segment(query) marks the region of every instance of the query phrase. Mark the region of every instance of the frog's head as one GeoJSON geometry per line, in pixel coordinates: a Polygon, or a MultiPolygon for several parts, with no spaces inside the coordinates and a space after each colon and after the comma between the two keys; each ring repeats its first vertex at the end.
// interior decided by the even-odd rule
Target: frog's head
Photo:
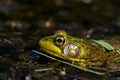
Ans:
{"type": "Polygon", "coordinates": [[[73,37],[67,35],[67,33],[63,30],[59,30],[55,32],[55,35],[51,36],[50,36],[43,38],[39,41],[40,49],[50,54],[58,57],[64,59],[68,60],[79,61],[79,60],[81,56],[82,55],[83,55],[85,50],[83,49],[85,48],[81,47],[81,43],[77,41],[77,39],[73,37]]]}

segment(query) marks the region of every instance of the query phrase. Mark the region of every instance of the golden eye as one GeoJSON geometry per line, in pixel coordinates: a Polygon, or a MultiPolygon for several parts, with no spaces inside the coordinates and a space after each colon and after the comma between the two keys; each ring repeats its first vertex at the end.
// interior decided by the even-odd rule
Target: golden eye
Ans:
{"type": "Polygon", "coordinates": [[[56,45],[58,46],[62,46],[65,42],[65,38],[61,36],[57,36],[59,37],[56,37],[55,42],[56,45]]]}

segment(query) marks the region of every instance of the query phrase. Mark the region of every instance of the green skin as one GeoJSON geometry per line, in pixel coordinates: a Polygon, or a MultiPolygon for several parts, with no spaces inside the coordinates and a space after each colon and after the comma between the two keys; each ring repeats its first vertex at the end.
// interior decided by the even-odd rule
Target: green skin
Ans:
{"type": "Polygon", "coordinates": [[[67,60],[71,62],[73,62],[77,65],[84,67],[91,66],[100,66],[107,62],[107,61],[111,62],[110,61],[118,57],[120,57],[120,56],[117,52],[113,51],[110,51],[106,52],[106,51],[103,47],[98,45],[99,44],[95,44],[92,40],[81,39],[77,38],[67,35],[65,31],[61,30],[57,30],[59,31],[56,31],[55,35],[51,36],[50,36],[43,38],[39,41],[40,49],[54,56],[67,60]],[[78,56],[74,57],[70,57],[65,55],[63,50],[66,45],[68,45],[69,44],[73,44],[79,47],[79,51],[80,51],[78,56]],[[63,37],[61,38],[65,40],[63,42],[55,41],[56,37],[57,38],[59,37],[63,37]]]}

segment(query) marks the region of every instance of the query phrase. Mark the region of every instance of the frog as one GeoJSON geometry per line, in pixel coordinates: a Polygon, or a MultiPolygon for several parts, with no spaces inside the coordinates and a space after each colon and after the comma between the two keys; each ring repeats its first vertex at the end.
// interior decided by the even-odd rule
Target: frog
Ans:
{"type": "MultiPolygon", "coordinates": [[[[68,35],[68,33],[64,30],[57,30],[54,35],[50,36],[46,36],[46,37],[40,39],[39,42],[40,50],[41,50],[52,56],[54,56],[67,61],[75,64],[76,65],[84,67],[97,66],[102,66],[109,62],[113,62],[114,59],[120,57],[120,54],[117,53],[116,49],[120,47],[114,47],[114,50],[107,50],[102,46],[98,44],[93,40],[91,39],[79,38],[68,35]]],[[[111,45],[115,46],[114,44],[111,45]]]]}

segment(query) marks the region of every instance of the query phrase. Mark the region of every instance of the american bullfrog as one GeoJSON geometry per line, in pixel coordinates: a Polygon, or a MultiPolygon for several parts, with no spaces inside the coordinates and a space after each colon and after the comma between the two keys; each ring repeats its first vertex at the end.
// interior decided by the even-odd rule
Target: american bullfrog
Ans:
{"type": "Polygon", "coordinates": [[[117,49],[117,46],[114,50],[107,50],[102,46],[98,44],[93,40],[90,40],[78,38],[70,36],[63,30],[60,30],[56,31],[54,35],[45,37],[45,38],[40,39],[39,43],[40,47],[40,49],[48,53],[49,54],[65,60],[72,62],[77,65],[84,67],[91,66],[100,66],[106,64],[107,62],[111,62],[114,59],[118,57],[120,57],[120,55],[115,49],[117,49]]]}

